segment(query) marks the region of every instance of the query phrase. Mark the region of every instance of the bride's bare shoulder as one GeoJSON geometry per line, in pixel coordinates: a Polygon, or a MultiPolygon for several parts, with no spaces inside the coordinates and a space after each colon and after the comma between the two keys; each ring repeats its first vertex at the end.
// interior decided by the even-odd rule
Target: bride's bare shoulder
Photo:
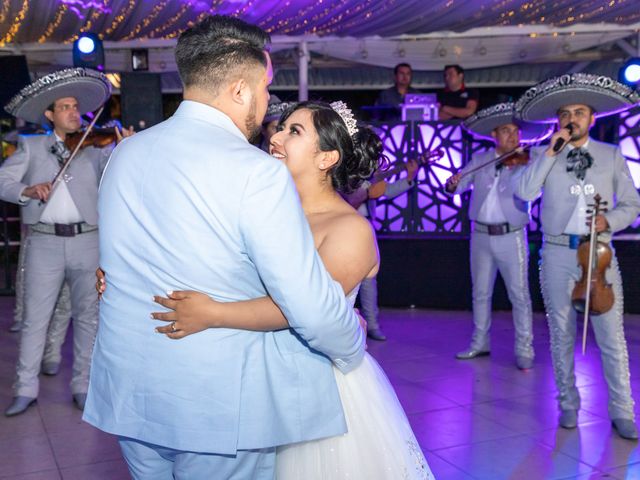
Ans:
{"type": "Polygon", "coordinates": [[[343,236],[348,238],[352,241],[359,240],[369,242],[375,240],[375,235],[372,227],[369,221],[355,210],[350,207],[338,213],[337,213],[331,221],[327,234],[334,236],[343,236]]]}

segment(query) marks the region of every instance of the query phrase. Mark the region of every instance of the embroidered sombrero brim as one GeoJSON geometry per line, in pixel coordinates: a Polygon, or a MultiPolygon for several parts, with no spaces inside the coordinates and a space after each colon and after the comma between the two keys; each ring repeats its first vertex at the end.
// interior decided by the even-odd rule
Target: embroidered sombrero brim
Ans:
{"type": "Polygon", "coordinates": [[[108,100],[111,94],[111,84],[104,74],[94,70],[83,68],[74,68],[54,72],[43,77],[25,87],[17,94],[11,100],[5,107],[6,111],[16,117],[21,118],[29,122],[43,124],[47,122],[44,111],[59,98],[73,97],[77,100],[80,113],[84,114],[97,109],[108,100]]]}
{"type": "Polygon", "coordinates": [[[593,108],[597,117],[601,117],[622,112],[640,102],[640,95],[627,86],[605,76],[581,73],[575,73],[553,78],[541,83],[527,90],[515,104],[516,117],[524,121],[550,123],[556,123],[558,109],[566,105],[579,104],[587,105],[593,108]]]}
{"type": "Polygon", "coordinates": [[[294,104],[294,102],[282,102],[278,101],[277,103],[273,103],[268,106],[263,122],[264,124],[279,120],[282,115],[288,108],[294,104]]]}
{"type": "Polygon", "coordinates": [[[490,139],[492,139],[491,132],[498,127],[511,123],[517,124],[521,131],[520,136],[522,142],[529,142],[535,140],[541,140],[550,133],[550,126],[545,124],[525,122],[514,119],[514,103],[501,103],[491,107],[481,110],[464,121],[463,125],[465,129],[475,136],[490,139]]]}

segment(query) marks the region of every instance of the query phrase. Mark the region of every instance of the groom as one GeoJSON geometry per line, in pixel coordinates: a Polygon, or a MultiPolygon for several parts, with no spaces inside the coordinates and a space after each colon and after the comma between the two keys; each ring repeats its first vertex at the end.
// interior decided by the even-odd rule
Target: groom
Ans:
{"type": "Polygon", "coordinates": [[[231,17],[211,16],[183,33],[177,43],[176,60],[184,87],[184,100],[172,118],[125,141],[113,154],[102,181],[99,203],[101,259],[109,287],[103,297],[84,420],[117,436],[134,479],[273,479],[276,446],[342,434],[347,430],[330,360],[346,373],[362,359],[365,337],[340,285],[333,281],[320,262],[292,181],[285,166],[246,141],[258,132],[267,106],[272,75],[266,32],[231,17]],[[219,301],[236,301],[270,295],[288,318],[291,329],[267,333],[214,328],[176,342],[154,332],[152,295],[175,289],[203,291],[219,301]]]}

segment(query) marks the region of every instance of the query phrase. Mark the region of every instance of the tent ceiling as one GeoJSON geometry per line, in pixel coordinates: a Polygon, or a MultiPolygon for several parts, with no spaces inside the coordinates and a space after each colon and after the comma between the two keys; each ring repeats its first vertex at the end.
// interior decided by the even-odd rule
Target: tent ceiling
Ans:
{"type": "MultiPolygon", "coordinates": [[[[111,71],[131,70],[131,48],[148,48],[150,71],[169,73],[176,70],[173,54],[176,36],[193,22],[211,13],[233,14],[261,26],[272,33],[275,64],[284,72],[276,80],[290,77],[284,70],[297,68],[298,52],[309,51],[312,69],[361,66],[390,67],[400,62],[410,62],[416,70],[436,72],[447,64],[458,63],[469,69],[483,69],[527,63],[564,62],[580,69],[601,61],[620,61],[630,55],[640,55],[640,11],[637,0],[528,0],[288,0],[135,1],[129,0],[0,0],[0,54],[26,54],[32,72],[39,74],[71,65],[71,43],[81,32],[95,32],[103,38],[106,52],[106,70],[111,71]]],[[[292,82],[283,80],[282,89],[292,82]]]]}
{"type": "Polygon", "coordinates": [[[2,0],[0,7],[0,44],[43,42],[71,42],[80,32],[89,31],[100,34],[104,40],[116,41],[147,38],[173,38],[193,22],[208,14],[219,13],[235,15],[259,25],[271,33],[279,35],[332,35],[362,37],[375,35],[385,37],[407,34],[416,35],[438,32],[463,32],[474,28],[491,27],[544,25],[559,28],[582,24],[608,23],[622,25],[632,25],[640,21],[640,11],[637,0],[557,0],[551,1],[529,0],[302,0],[181,0],[140,1],[132,0],[2,0]]]}

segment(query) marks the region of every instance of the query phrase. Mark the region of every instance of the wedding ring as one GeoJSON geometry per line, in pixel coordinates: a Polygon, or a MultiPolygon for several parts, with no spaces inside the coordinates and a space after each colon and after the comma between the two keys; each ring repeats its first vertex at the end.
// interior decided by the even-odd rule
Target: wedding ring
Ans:
{"type": "Polygon", "coordinates": [[[171,325],[171,329],[172,333],[175,333],[177,330],[175,325],[176,323],[174,320],[171,325]]]}

